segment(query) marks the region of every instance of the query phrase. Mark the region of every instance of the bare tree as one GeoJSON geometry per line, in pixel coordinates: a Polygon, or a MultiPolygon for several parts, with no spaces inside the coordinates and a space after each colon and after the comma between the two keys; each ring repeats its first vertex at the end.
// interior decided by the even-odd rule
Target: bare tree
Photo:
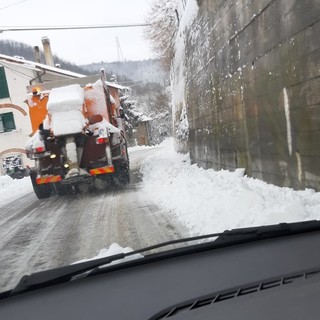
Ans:
{"type": "Polygon", "coordinates": [[[169,69],[175,52],[174,47],[174,40],[176,36],[178,28],[177,5],[177,0],[165,0],[167,1],[152,0],[151,5],[151,9],[147,17],[146,21],[149,25],[146,29],[146,38],[150,40],[154,50],[157,54],[159,59],[161,59],[165,67],[169,69]]]}

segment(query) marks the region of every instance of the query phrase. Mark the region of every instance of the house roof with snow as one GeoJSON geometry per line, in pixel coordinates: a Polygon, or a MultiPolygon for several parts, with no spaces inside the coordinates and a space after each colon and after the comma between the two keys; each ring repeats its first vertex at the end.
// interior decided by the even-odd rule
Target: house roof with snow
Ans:
{"type": "Polygon", "coordinates": [[[39,71],[44,70],[66,76],[70,77],[77,78],[85,77],[85,75],[73,72],[55,67],[49,66],[45,64],[34,62],[32,61],[0,54],[0,64],[4,63],[18,64],[28,69],[32,69],[35,71],[39,71]]]}
{"type": "MultiPolygon", "coordinates": [[[[4,66],[12,65],[12,64],[20,66],[30,70],[30,69],[37,72],[46,71],[52,74],[55,74],[67,77],[68,78],[83,78],[88,76],[86,75],[85,75],[73,72],[59,68],[50,66],[48,65],[27,60],[21,58],[13,57],[1,54],[0,55],[0,64],[4,66]]],[[[127,87],[114,83],[106,81],[107,85],[114,88],[121,90],[125,90],[128,89],[127,87]]],[[[94,75],[96,76],[92,76],[92,77],[97,79],[101,77],[98,75],[94,75]]]]}

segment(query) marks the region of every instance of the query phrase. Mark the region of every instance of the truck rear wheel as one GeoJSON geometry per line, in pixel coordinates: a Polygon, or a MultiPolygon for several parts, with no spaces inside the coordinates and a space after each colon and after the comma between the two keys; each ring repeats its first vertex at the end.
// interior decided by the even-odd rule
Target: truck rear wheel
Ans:
{"type": "Polygon", "coordinates": [[[128,165],[124,165],[124,167],[121,174],[123,181],[125,184],[130,183],[130,176],[129,167],[128,165]]]}
{"type": "Polygon", "coordinates": [[[29,174],[32,182],[33,188],[35,193],[38,198],[38,199],[42,199],[49,198],[51,194],[52,190],[51,185],[49,184],[44,184],[38,185],[36,182],[36,174],[33,172],[29,174]]]}
{"type": "Polygon", "coordinates": [[[130,182],[130,178],[129,167],[127,163],[120,163],[122,164],[115,165],[115,169],[116,173],[114,177],[114,181],[116,185],[122,186],[127,184],[130,182]]]}

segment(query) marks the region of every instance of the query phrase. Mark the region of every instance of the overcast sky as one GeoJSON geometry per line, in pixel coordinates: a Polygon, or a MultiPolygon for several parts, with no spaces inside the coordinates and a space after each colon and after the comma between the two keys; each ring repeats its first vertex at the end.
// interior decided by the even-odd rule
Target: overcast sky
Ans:
{"type": "MultiPolygon", "coordinates": [[[[150,6],[150,0],[41,0],[0,0],[0,27],[13,26],[45,26],[68,25],[92,25],[111,24],[144,23],[146,14],[150,6]]],[[[153,54],[148,41],[143,38],[144,26],[134,28],[101,29],[83,30],[41,31],[6,32],[0,33],[0,39],[10,39],[26,43],[33,46],[37,45],[42,48],[41,37],[49,36],[53,53],[66,60],[79,64],[104,61],[114,61],[118,60],[116,37],[118,37],[123,55],[126,60],[139,60],[151,58],[153,54]]]]}

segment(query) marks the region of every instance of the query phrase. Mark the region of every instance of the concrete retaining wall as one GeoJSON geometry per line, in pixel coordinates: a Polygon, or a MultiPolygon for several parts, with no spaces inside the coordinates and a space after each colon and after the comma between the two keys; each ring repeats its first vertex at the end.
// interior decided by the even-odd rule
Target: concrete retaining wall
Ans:
{"type": "MultiPolygon", "coordinates": [[[[282,186],[288,186],[300,189],[308,187],[320,190],[320,15],[320,0],[198,0],[199,10],[196,18],[188,28],[180,31],[180,40],[185,48],[184,61],[184,75],[174,77],[173,88],[177,82],[185,81],[184,96],[189,125],[189,137],[188,145],[192,161],[205,168],[226,169],[233,170],[238,167],[245,167],[248,175],[282,186]]],[[[181,113],[181,100],[176,103],[175,124],[181,113]]]]}

